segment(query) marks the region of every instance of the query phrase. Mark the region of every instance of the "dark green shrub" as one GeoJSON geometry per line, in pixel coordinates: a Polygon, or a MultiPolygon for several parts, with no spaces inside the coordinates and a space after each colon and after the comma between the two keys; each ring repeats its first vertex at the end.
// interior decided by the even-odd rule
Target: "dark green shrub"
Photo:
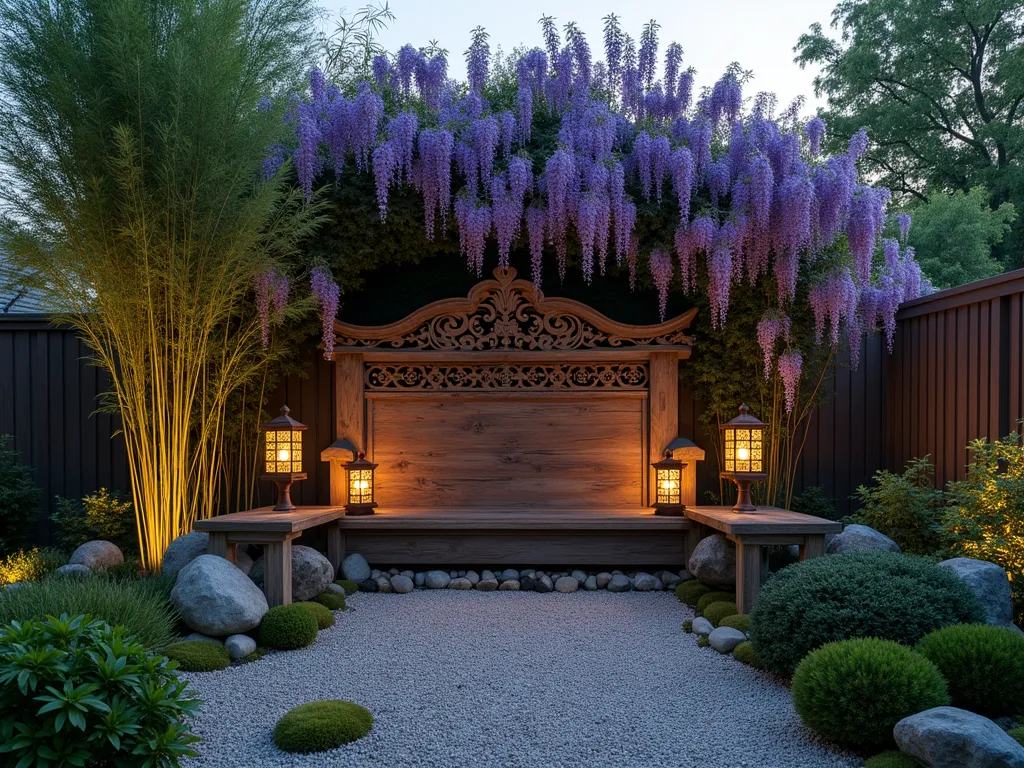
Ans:
{"type": "Polygon", "coordinates": [[[329,750],[363,737],[371,730],[374,721],[371,713],[363,707],[348,701],[329,700],[313,702],[301,705],[286,713],[278,722],[274,730],[274,740],[278,747],[286,752],[309,753],[329,750]]]}
{"type": "Polygon", "coordinates": [[[190,672],[201,672],[216,671],[224,669],[230,664],[230,657],[226,648],[218,643],[201,641],[184,641],[171,644],[165,647],[162,652],[169,658],[177,662],[180,669],[190,672]]]}
{"type": "Polygon", "coordinates": [[[822,487],[818,486],[808,486],[800,493],[795,495],[790,506],[793,512],[832,520],[836,520],[838,516],[836,509],[831,499],[826,496],[822,487]]]}
{"type": "Polygon", "coordinates": [[[717,626],[734,628],[745,633],[749,630],[750,618],[748,614],[732,614],[721,619],[717,626]]]}
{"type": "Polygon", "coordinates": [[[294,605],[302,606],[311,612],[317,623],[318,629],[325,629],[334,625],[335,621],[335,617],[330,609],[318,602],[299,602],[294,605]]]}
{"type": "Polygon", "coordinates": [[[82,578],[70,579],[52,577],[11,590],[0,590],[0,625],[12,622],[40,619],[51,616],[88,614],[113,626],[122,627],[149,649],[158,650],[176,639],[177,613],[170,604],[169,597],[174,581],[165,577],[149,577],[142,579],[120,580],[101,574],[93,574],[82,578]]]}
{"type": "Polygon", "coordinates": [[[14,553],[29,543],[31,533],[36,523],[39,510],[40,489],[34,484],[32,468],[19,463],[17,451],[9,447],[11,435],[0,435],[0,556],[14,553]]]}
{"type": "Polygon", "coordinates": [[[982,614],[973,593],[958,577],[925,559],[896,553],[867,552],[821,557],[789,566],[773,576],[764,586],[751,613],[750,634],[755,648],[768,669],[781,676],[789,676],[807,653],[825,643],[857,637],[876,637],[914,646],[925,634],[947,625],[980,621],[982,614]]]}
{"type": "Polygon", "coordinates": [[[982,624],[949,626],[926,635],[915,648],[936,665],[947,681],[953,705],[992,718],[1015,715],[1024,711],[1024,636],[1010,629],[982,624]]]}
{"type": "Polygon", "coordinates": [[[314,642],[318,629],[317,619],[307,607],[297,604],[277,606],[270,609],[264,617],[259,629],[258,644],[277,650],[290,650],[306,647],[314,642]]]}
{"type": "Polygon", "coordinates": [[[177,766],[180,757],[196,755],[188,746],[199,739],[188,733],[187,718],[197,712],[200,702],[188,696],[187,684],[176,677],[173,664],[164,656],[151,654],[121,627],[111,628],[108,624],[81,616],[71,619],[66,616],[40,621],[15,622],[0,630],[0,763],[12,766],[108,766],[177,766]]]}
{"type": "Polygon", "coordinates": [[[722,619],[728,616],[737,615],[737,607],[735,602],[728,602],[722,601],[712,603],[705,608],[703,613],[704,617],[710,621],[714,627],[718,627],[722,619]]]}
{"type": "Polygon", "coordinates": [[[709,647],[709,640],[707,635],[700,635],[698,638],[698,647],[709,647]]]}
{"type": "Polygon", "coordinates": [[[872,757],[865,761],[864,768],[920,768],[920,764],[912,758],[896,750],[891,750],[879,754],[872,757]]]}
{"type": "Polygon", "coordinates": [[[692,633],[692,620],[687,620],[683,621],[682,626],[683,630],[688,633],[692,633]]]}
{"type": "Polygon", "coordinates": [[[760,660],[750,641],[744,641],[737,645],[733,651],[733,657],[739,662],[757,669],[761,669],[762,665],[760,660]]]}
{"type": "Polygon", "coordinates": [[[345,590],[346,596],[350,596],[358,592],[358,584],[352,580],[343,579],[333,582],[345,590]]]}
{"type": "Polygon", "coordinates": [[[713,590],[696,580],[689,580],[677,586],[675,592],[677,599],[689,606],[694,607],[696,606],[701,596],[713,590]]]}
{"type": "Polygon", "coordinates": [[[93,494],[85,496],[81,501],[57,497],[55,510],[50,519],[58,525],[57,537],[63,548],[72,551],[87,541],[99,539],[112,542],[124,553],[137,553],[139,548],[136,519],[131,501],[122,500],[119,493],[101,488],[93,494]]]}
{"type": "Polygon", "coordinates": [[[713,603],[724,602],[735,602],[735,593],[718,590],[704,593],[698,600],[696,607],[698,613],[703,613],[707,606],[713,603]]]}
{"type": "Polygon", "coordinates": [[[950,704],[946,683],[935,665],[911,649],[888,640],[861,638],[827,644],[809,653],[796,669],[792,681],[792,695],[795,708],[807,726],[823,737],[843,747],[871,751],[893,745],[892,729],[899,720],[924,710],[950,704]]]}
{"type": "Polygon", "coordinates": [[[49,548],[40,549],[34,548],[30,550],[20,550],[12,553],[0,560],[0,586],[25,581],[37,581],[66,563],[67,557],[60,551],[49,548]]]}
{"type": "Polygon", "coordinates": [[[1019,743],[1024,746],[1024,726],[1020,726],[1015,728],[1008,731],[1008,735],[1015,739],[1019,743]]]}
{"type": "Polygon", "coordinates": [[[941,549],[944,541],[941,520],[944,501],[942,491],[934,488],[934,468],[928,456],[908,462],[903,473],[898,475],[882,470],[875,473],[872,487],[859,486],[856,493],[862,507],[854,516],[848,518],[847,522],[868,525],[896,541],[905,554],[932,555],[941,549]]]}
{"type": "Polygon", "coordinates": [[[347,610],[347,608],[344,595],[333,592],[325,592],[318,595],[311,600],[322,605],[332,611],[343,610],[347,610]]]}

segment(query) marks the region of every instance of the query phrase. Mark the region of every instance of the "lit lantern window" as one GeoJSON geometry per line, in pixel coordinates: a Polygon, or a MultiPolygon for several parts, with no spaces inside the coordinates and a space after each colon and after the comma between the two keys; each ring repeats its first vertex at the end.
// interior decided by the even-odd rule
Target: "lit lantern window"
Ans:
{"type": "Polygon", "coordinates": [[[346,506],[346,515],[360,515],[373,514],[373,510],[377,505],[374,499],[374,470],[379,466],[365,459],[365,454],[359,453],[356,459],[345,465],[345,469],[347,477],[348,499],[346,506]]]}
{"type": "Polygon", "coordinates": [[[673,458],[671,451],[666,451],[665,456],[661,461],[651,464],[655,471],[655,514],[659,515],[682,516],[684,507],[682,501],[682,470],[685,465],[680,461],[673,458]]]}
{"type": "Polygon", "coordinates": [[[750,512],[757,511],[751,500],[750,486],[753,482],[764,479],[768,476],[764,472],[764,452],[765,424],[750,414],[748,405],[742,404],[739,409],[739,415],[723,425],[723,469],[721,477],[732,480],[737,484],[738,496],[734,511],[750,512]]]}
{"type": "Polygon", "coordinates": [[[306,474],[302,469],[302,433],[307,427],[289,416],[290,410],[286,405],[280,409],[280,415],[267,423],[262,428],[265,435],[264,458],[264,479],[273,481],[278,487],[278,499],[274,511],[293,511],[295,507],[290,498],[290,487],[294,481],[306,479],[306,474]]]}

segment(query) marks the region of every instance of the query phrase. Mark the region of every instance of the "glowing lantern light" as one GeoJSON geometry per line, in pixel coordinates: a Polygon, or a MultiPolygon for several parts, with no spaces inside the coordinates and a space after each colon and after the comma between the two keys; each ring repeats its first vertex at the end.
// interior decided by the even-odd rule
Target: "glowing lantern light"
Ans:
{"type": "Polygon", "coordinates": [[[307,475],[302,470],[302,433],[307,427],[289,416],[290,409],[285,405],[280,410],[280,415],[265,424],[262,428],[265,434],[265,473],[262,478],[275,482],[278,489],[278,501],[273,511],[293,511],[295,507],[290,498],[290,487],[294,481],[306,479],[307,475]]]}
{"type": "Polygon", "coordinates": [[[655,471],[655,515],[682,516],[685,508],[682,502],[682,470],[686,465],[682,462],[673,458],[671,450],[665,452],[665,456],[661,461],[651,464],[655,471]]]}
{"type": "Polygon", "coordinates": [[[345,506],[347,515],[364,515],[373,514],[373,510],[377,505],[374,499],[374,471],[378,465],[366,460],[364,453],[359,453],[356,459],[345,465],[345,469],[347,478],[348,500],[345,506]]]}
{"type": "Polygon", "coordinates": [[[749,413],[750,409],[745,403],[739,407],[739,415],[722,426],[723,442],[724,469],[721,473],[722,478],[733,480],[737,487],[738,495],[734,511],[743,512],[755,512],[756,508],[752,503],[750,487],[753,482],[765,479],[767,475],[764,471],[764,450],[765,424],[749,413]]]}

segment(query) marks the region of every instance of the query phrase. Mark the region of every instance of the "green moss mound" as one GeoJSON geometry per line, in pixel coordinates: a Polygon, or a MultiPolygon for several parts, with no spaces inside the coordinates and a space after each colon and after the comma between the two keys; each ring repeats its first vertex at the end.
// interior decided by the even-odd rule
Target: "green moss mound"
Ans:
{"type": "Polygon", "coordinates": [[[1019,743],[1024,747],[1024,726],[1020,726],[1015,728],[1008,731],[1008,735],[1015,739],[1019,743]]]}
{"type": "Polygon", "coordinates": [[[344,579],[333,582],[344,589],[346,596],[350,596],[357,592],[358,592],[358,584],[353,581],[344,579]]]}
{"type": "Polygon", "coordinates": [[[912,646],[928,633],[948,625],[981,621],[981,612],[973,593],[956,575],[923,558],[888,552],[866,552],[816,558],[789,566],[777,573],[765,584],[751,613],[750,634],[755,648],[768,669],[781,676],[791,676],[800,661],[812,650],[826,643],[859,637],[874,637],[912,646]]]}
{"type": "Polygon", "coordinates": [[[701,635],[698,639],[698,647],[704,648],[709,646],[709,640],[707,635],[701,635]]]}
{"type": "Polygon", "coordinates": [[[920,768],[920,764],[915,760],[899,751],[891,750],[879,754],[872,757],[865,761],[864,768],[920,768]]]}
{"type": "Polygon", "coordinates": [[[259,645],[278,650],[291,650],[306,647],[315,640],[318,629],[317,619],[309,608],[299,603],[285,606],[276,606],[270,609],[264,617],[259,630],[258,641],[259,645]]]}
{"type": "Polygon", "coordinates": [[[733,657],[739,662],[757,669],[761,669],[762,665],[760,660],[750,641],[744,641],[737,645],[733,651],[733,657]]]}
{"type": "Polygon", "coordinates": [[[703,613],[704,617],[710,621],[714,627],[719,627],[721,620],[729,616],[737,615],[737,607],[735,602],[724,602],[713,602],[704,609],[703,613]]]}
{"type": "Polygon", "coordinates": [[[347,608],[344,595],[334,592],[323,592],[312,598],[312,601],[318,603],[323,606],[332,611],[343,610],[347,610],[347,608]]]}
{"type": "Polygon", "coordinates": [[[180,670],[191,672],[204,672],[223,670],[230,664],[230,657],[226,648],[218,643],[206,641],[183,641],[168,645],[161,651],[165,656],[177,662],[180,670]]]}
{"type": "Polygon", "coordinates": [[[749,630],[750,618],[748,614],[734,614],[723,617],[717,626],[730,627],[746,633],[749,630]]]}
{"type": "Polygon", "coordinates": [[[335,622],[335,618],[331,610],[327,607],[318,602],[312,602],[308,601],[304,602],[295,603],[295,605],[301,606],[310,611],[316,620],[318,629],[325,629],[333,626],[335,622]]]}
{"type": "Polygon", "coordinates": [[[892,730],[899,720],[930,708],[948,705],[950,701],[945,680],[933,663],[913,650],[892,641],[868,637],[827,644],[811,652],[797,667],[792,680],[792,692],[794,707],[806,725],[824,738],[844,748],[867,751],[889,748],[894,745],[892,730]]]}
{"type": "Polygon", "coordinates": [[[685,620],[682,624],[683,630],[688,633],[692,633],[692,620],[685,620]]]}
{"type": "Polygon", "coordinates": [[[689,606],[694,607],[696,606],[701,596],[712,591],[711,588],[695,580],[690,580],[677,586],[675,592],[677,599],[689,606]]]}
{"type": "Polygon", "coordinates": [[[349,743],[366,735],[372,729],[373,719],[371,713],[363,707],[348,701],[328,700],[303,704],[291,710],[279,720],[274,730],[274,740],[278,747],[286,752],[307,753],[324,751],[349,743]]]}
{"type": "Polygon", "coordinates": [[[1024,711],[1024,636],[1010,629],[982,624],[945,627],[926,636],[918,643],[916,650],[935,664],[948,683],[953,705],[992,718],[1016,715],[1024,711]]]}
{"type": "Polygon", "coordinates": [[[722,602],[728,602],[735,601],[735,593],[722,590],[718,590],[704,593],[698,600],[696,606],[698,613],[702,613],[706,607],[713,603],[722,602]]]}

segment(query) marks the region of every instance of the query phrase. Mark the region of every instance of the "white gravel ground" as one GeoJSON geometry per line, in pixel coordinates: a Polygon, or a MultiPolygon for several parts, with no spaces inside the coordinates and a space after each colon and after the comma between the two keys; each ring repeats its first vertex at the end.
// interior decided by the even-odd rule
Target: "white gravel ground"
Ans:
{"type": "Polygon", "coordinates": [[[220,672],[185,675],[205,703],[192,729],[204,739],[189,766],[302,766],[473,768],[703,768],[825,766],[859,766],[861,761],[813,742],[804,731],[785,688],[709,648],[697,648],[696,638],[681,631],[681,621],[693,615],[669,593],[532,593],[435,590],[406,595],[361,593],[350,599],[352,607],[308,649],[276,653],[256,662],[220,672]],[[279,752],[271,739],[275,721],[295,705],[321,699],[348,699],[364,705],[374,714],[374,728],[366,738],[332,751],[305,756],[279,752]]]}

